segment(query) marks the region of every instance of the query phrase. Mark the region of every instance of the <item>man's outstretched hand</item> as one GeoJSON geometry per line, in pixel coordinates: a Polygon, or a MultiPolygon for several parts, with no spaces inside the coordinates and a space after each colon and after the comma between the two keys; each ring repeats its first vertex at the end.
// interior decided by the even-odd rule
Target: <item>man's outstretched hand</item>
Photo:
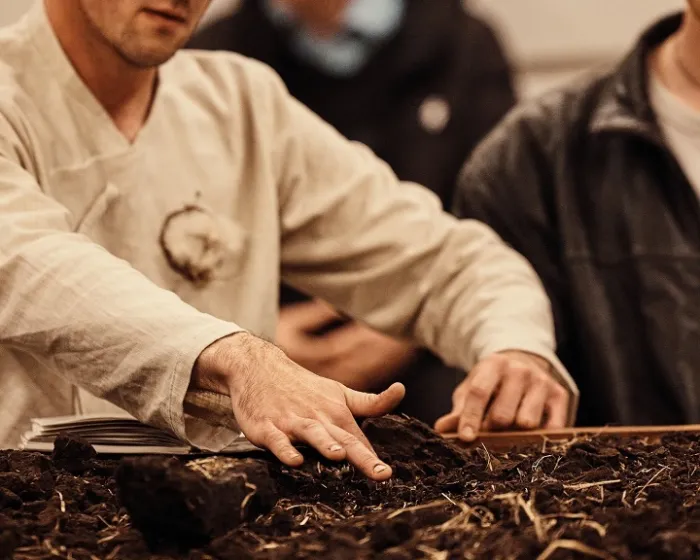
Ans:
{"type": "Polygon", "coordinates": [[[194,369],[193,384],[197,387],[230,394],[235,418],[245,436],[254,444],[268,449],[289,467],[303,464],[303,457],[292,443],[307,443],[329,459],[338,461],[346,459],[369,477],[379,481],[388,479],[392,473],[391,468],[380,460],[357,424],[355,417],[377,417],[388,413],[399,404],[405,393],[403,385],[396,383],[379,395],[354,391],[337,382],[319,376],[294,363],[276,346],[247,333],[240,333],[214,343],[201,354],[194,369]]]}
{"type": "Polygon", "coordinates": [[[508,429],[529,430],[540,428],[557,429],[566,426],[569,397],[569,392],[551,376],[549,363],[543,358],[519,351],[509,351],[491,355],[478,363],[453,393],[453,410],[435,423],[435,430],[443,433],[456,432],[463,441],[473,441],[480,431],[495,431],[508,429]]]}

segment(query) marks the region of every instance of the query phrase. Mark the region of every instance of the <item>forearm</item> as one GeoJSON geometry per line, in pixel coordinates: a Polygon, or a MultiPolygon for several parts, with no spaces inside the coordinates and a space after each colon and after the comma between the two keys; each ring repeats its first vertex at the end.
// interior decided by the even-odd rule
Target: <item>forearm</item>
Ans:
{"type": "Polygon", "coordinates": [[[377,203],[371,229],[357,229],[344,262],[338,241],[318,241],[310,251],[327,251],[334,259],[332,272],[321,272],[313,277],[305,274],[301,279],[309,291],[315,291],[349,315],[359,318],[378,330],[403,338],[412,338],[437,354],[448,364],[467,371],[486,356],[505,350],[519,350],[543,357],[553,365],[552,374],[572,393],[572,412],[575,408],[577,390],[569,375],[557,359],[553,324],[549,300],[535,272],[524,258],[505,244],[490,228],[476,221],[457,220],[439,211],[431,194],[408,183],[391,192],[392,202],[381,214],[377,203]]]}
{"type": "Polygon", "coordinates": [[[15,133],[24,129],[22,121],[11,123],[0,113],[0,220],[2,224],[0,249],[0,345],[30,354],[51,372],[99,397],[108,400],[144,421],[173,432],[182,437],[187,436],[183,403],[187,395],[192,369],[199,354],[214,341],[241,329],[237,326],[199,312],[168,291],[160,288],[126,262],[117,258],[85,236],[73,233],[73,218],[66,207],[44,193],[35,175],[24,166],[34,160],[30,143],[15,133]]]}
{"type": "Polygon", "coordinates": [[[77,235],[56,232],[32,235],[31,240],[15,238],[16,243],[2,243],[0,266],[0,343],[31,354],[63,378],[125,409],[142,420],[185,436],[182,406],[190,380],[191,370],[200,352],[215,340],[238,330],[236,326],[200,313],[183,302],[173,294],[157,287],[127,264],[77,235]]]}
{"type": "Polygon", "coordinates": [[[365,147],[348,142],[291,99],[279,114],[277,130],[283,162],[280,191],[282,238],[282,273],[286,283],[326,301],[344,313],[380,331],[399,338],[412,338],[441,356],[447,363],[469,371],[481,357],[502,350],[519,350],[539,355],[556,365],[560,377],[573,390],[571,380],[556,359],[553,327],[548,299],[534,271],[522,257],[508,247],[491,229],[475,221],[459,221],[443,212],[439,199],[425,188],[399,181],[390,168],[365,147]]]}
{"type": "Polygon", "coordinates": [[[359,213],[349,217],[348,204],[337,194],[337,206],[327,206],[324,210],[337,218],[329,228],[344,226],[343,238],[320,238],[311,246],[306,245],[304,269],[286,273],[291,282],[325,299],[344,312],[387,334],[401,338],[411,338],[438,354],[448,363],[468,371],[483,356],[500,350],[517,349],[540,355],[554,361],[555,344],[549,302],[536,274],[524,258],[507,246],[491,229],[476,221],[459,221],[441,211],[438,200],[431,193],[412,184],[397,184],[387,172],[376,176],[387,180],[382,193],[374,188],[375,176],[371,182],[357,182],[368,190],[365,198],[374,198],[371,221],[359,213]]]}
{"type": "Polygon", "coordinates": [[[556,345],[551,307],[545,291],[537,275],[526,259],[503,243],[491,229],[478,222],[462,220],[448,236],[440,250],[440,255],[426,283],[430,287],[425,296],[425,303],[415,325],[415,333],[418,339],[441,356],[447,363],[469,371],[480,361],[492,354],[509,350],[518,350],[543,358],[551,365],[550,372],[572,395],[571,416],[577,405],[578,390],[573,380],[556,356],[556,345]]]}
{"type": "Polygon", "coordinates": [[[453,225],[434,255],[434,263],[424,280],[423,302],[414,327],[415,336],[428,347],[439,352],[448,362],[468,370],[480,359],[489,354],[506,349],[521,349],[535,354],[550,353],[555,348],[551,315],[546,295],[535,273],[521,256],[506,246],[489,228],[475,221],[462,221],[453,225]]]}

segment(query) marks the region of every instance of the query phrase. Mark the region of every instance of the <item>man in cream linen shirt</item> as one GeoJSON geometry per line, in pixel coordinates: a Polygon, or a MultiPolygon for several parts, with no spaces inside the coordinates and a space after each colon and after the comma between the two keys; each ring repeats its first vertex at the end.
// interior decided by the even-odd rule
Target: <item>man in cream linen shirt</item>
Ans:
{"type": "Polygon", "coordinates": [[[13,445],[31,416],[110,411],[117,407],[200,446],[216,449],[230,440],[237,425],[256,444],[270,448],[285,464],[298,465],[304,460],[291,443],[307,442],[331,459],[347,459],[376,480],[388,478],[392,470],[377,458],[352,417],[386,414],[404,396],[399,383],[379,395],[360,394],[300,368],[262,338],[275,332],[280,269],[286,281],[387,333],[420,341],[451,363],[473,372],[455,395],[455,407],[441,425],[470,439],[482,426],[558,426],[567,422],[575,405],[575,388],[555,357],[549,304],[532,269],[482,224],[457,221],[441,212],[438,200],[422,187],[399,184],[389,168],[362,146],[349,143],[288,95],[277,77],[265,66],[232,54],[176,51],[189,38],[209,0],[44,0],[21,23],[0,32],[0,408],[0,443],[13,445]]]}

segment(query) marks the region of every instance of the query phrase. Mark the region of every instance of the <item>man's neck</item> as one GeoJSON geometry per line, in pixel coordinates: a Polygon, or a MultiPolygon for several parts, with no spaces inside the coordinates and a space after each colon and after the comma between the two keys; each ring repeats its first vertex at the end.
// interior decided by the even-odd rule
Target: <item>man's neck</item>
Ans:
{"type": "Polygon", "coordinates": [[[139,68],[129,63],[93,29],[76,0],[44,0],[49,20],[66,55],[82,80],[112,119],[115,125],[130,142],[134,140],[143,126],[148,116],[155,92],[157,80],[157,68],[139,68]]]}
{"type": "Polygon", "coordinates": [[[650,66],[657,78],[661,80],[665,87],[690,106],[700,111],[700,16],[691,9],[687,8],[681,28],[660,47],[651,57],[650,66]]]}

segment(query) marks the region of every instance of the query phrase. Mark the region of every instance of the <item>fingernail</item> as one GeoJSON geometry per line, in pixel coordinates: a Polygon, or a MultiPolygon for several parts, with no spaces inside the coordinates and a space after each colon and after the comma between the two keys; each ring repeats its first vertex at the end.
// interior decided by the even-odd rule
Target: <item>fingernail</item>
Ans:
{"type": "Polygon", "coordinates": [[[333,444],[335,445],[330,446],[329,449],[331,452],[335,452],[340,451],[343,449],[341,445],[337,444],[333,444]]]}
{"type": "Polygon", "coordinates": [[[382,464],[377,464],[374,468],[374,472],[378,474],[383,472],[387,470],[388,467],[386,465],[382,464]]]}

